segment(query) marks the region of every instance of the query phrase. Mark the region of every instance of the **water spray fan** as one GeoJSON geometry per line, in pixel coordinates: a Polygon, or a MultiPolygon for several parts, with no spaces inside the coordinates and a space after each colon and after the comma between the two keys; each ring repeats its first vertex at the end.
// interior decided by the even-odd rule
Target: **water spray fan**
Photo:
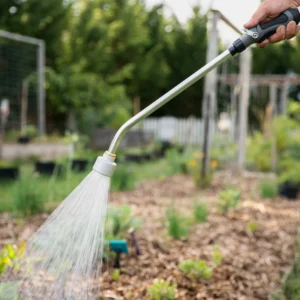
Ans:
{"type": "Polygon", "coordinates": [[[288,9],[272,20],[262,24],[260,24],[250,29],[244,29],[244,33],[240,38],[233,42],[229,48],[214,59],[164,95],[126,122],[117,132],[109,148],[102,157],[99,157],[94,165],[93,169],[105,176],[112,176],[116,167],[114,162],[116,157],[115,153],[121,140],[128,131],[132,127],[174,98],[203,77],[213,69],[217,67],[231,57],[243,51],[253,44],[262,42],[269,37],[274,34],[279,26],[286,26],[289,22],[294,21],[298,24],[300,21],[300,8],[296,8],[292,9],[288,9]]]}
{"type": "MultiPolygon", "coordinates": [[[[248,30],[225,51],[174,88],[125,123],[117,132],[109,148],[102,156],[97,158],[92,171],[59,206],[49,217],[48,219],[27,242],[25,257],[20,264],[18,273],[11,272],[0,279],[1,285],[5,284],[4,295],[0,294],[0,299],[9,300],[18,298],[25,299],[44,299],[55,300],[59,299],[78,300],[99,299],[100,274],[103,255],[104,231],[110,184],[110,180],[116,168],[116,151],[121,140],[129,129],[165,104],[203,77],[209,72],[231,57],[243,51],[251,45],[255,43],[261,42],[276,32],[277,28],[282,25],[286,25],[291,21],[300,22],[300,9],[288,9],[272,20],[248,30]]],[[[127,252],[127,247],[119,242],[113,245],[119,252],[127,252]]]]}

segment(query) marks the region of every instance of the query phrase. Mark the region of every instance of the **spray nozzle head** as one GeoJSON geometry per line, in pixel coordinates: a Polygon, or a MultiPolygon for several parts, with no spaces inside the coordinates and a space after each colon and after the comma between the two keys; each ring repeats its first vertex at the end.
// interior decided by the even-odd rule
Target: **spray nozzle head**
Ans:
{"type": "Polygon", "coordinates": [[[98,157],[93,167],[93,170],[105,176],[110,177],[112,176],[117,166],[115,162],[114,163],[116,156],[117,155],[106,152],[103,155],[98,157]]]}

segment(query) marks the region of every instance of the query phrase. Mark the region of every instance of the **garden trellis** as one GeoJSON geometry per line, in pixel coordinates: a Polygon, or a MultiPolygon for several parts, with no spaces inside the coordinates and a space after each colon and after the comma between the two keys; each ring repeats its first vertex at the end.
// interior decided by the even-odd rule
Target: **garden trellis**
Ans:
{"type": "Polygon", "coordinates": [[[13,129],[17,129],[26,127],[27,122],[27,113],[29,109],[37,113],[31,117],[32,123],[37,123],[38,132],[40,136],[44,136],[46,131],[45,108],[45,44],[43,40],[31,37],[0,30],[0,61],[1,65],[0,78],[0,99],[5,98],[10,101],[11,111],[10,121],[8,119],[8,126],[13,129]]]}

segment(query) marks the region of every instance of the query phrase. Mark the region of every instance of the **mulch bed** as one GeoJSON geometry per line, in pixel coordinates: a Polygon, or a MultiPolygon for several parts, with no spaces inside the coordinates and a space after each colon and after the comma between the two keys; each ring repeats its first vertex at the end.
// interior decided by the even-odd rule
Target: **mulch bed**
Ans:
{"type": "MultiPolygon", "coordinates": [[[[249,174],[239,179],[228,172],[220,172],[214,179],[212,187],[204,191],[196,190],[191,177],[187,175],[177,175],[161,180],[150,180],[140,183],[133,192],[115,192],[111,193],[110,203],[117,205],[130,205],[134,210],[136,215],[142,218],[143,226],[136,234],[142,254],[137,256],[132,245],[128,255],[123,255],[121,261],[121,275],[115,282],[112,278],[113,267],[104,263],[101,280],[102,290],[102,299],[148,299],[147,290],[156,278],[167,280],[177,284],[177,299],[185,300],[200,299],[268,299],[274,291],[280,288],[282,276],[288,271],[295,254],[295,243],[300,227],[300,201],[290,201],[279,198],[272,200],[263,200],[259,197],[257,185],[259,178],[258,174],[249,174]],[[173,203],[182,213],[191,215],[194,199],[209,205],[210,214],[206,223],[193,225],[186,240],[174,240],[168,236],[165,226],[165,213],[167,206],[173,203]],[[223,257],[222,263],[214,269],[212,278],[208,280],[193,281],[180,271],[177,264],[186,259],[201,259],[211,264],[214,245],[218,245],[223,257]],[[218,192],[229,183],[240,188],[242,195],[242,200],[238,209],[229,213],[227,217],[220,215],[216,210],[216,202],[218,198],[218,192]],[[248,232],[247,227],[248,222],[255,222],[258,227],[254,232],[248,232]]],[[[9,242],[17,242],[28,238],[47,218],[46,214],[29,218],[24,222],[14,219],[10,214],[0,214],[0,247],[9,242]]]]}

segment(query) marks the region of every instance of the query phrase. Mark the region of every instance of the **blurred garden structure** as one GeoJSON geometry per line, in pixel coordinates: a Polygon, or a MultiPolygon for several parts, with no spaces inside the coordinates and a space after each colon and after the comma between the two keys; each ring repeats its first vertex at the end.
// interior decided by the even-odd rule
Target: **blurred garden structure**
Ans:
{"type": "MultiPolygon", "coordinates": [[[[116,159],[118,166],[111,182],[112,195],[109,204],[105,238],[103,273],[97,282],[101,282],[101,298],[130,300],[175,299],[299,299],[299,251],[297,244],[300,222],[300,77],[300,37],[261,49],[252,47],[242,54],[229,60],[130,130],[121,143],[116,159]],[[122,254],[110,245],[122,245],[122,254]]],[[[0,161],[0,300],[4,274],[12,274],[18,269],[27,241],[61,202],[89,173],[98,155],[107,149],[118,129],[129,119],[192,74],[227,48],[218,29],[221,24],[240,34],[239,30],[216,7],[206,12],[199,6],[193,7],[190,18],[182,24],[175,15],[165,13],[164,4],[149,6],[145,1],[93,0],[10,1],[2,0],[0,4],[0,98],[2,146],[2,157],[0,161]]]]}

